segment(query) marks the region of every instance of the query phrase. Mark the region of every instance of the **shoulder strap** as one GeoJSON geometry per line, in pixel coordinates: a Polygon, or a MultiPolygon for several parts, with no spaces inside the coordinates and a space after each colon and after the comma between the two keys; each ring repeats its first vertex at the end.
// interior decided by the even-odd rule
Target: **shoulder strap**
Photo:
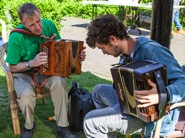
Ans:
{"type": "Polygon", "coordinates": [[[75,93],[81,94],[84,95],[87,93],[89,93],[88,90],[84,89],[85,88],[80,88],[79,84],[76,82],[72,82],[72,86],[68,93],[68,98],[71,98],[69,97],[75,93]]]}
{"type": "Polygon", "coordinates": [[[73,94],[75,89],[73,85],[68,93],[68,100],[72,94],[73,94]]]}
{"type": "Polygon", "coordinates": [[[68,98],[70,98],[71,94],[72,96],[75,91],[76,90],[79,88],[79,84],[76,82],[72,82],[72,86],[68,94],[68,98]]]}
{"type": "Polygon", "coordinates": [[[31,32],[30,31],[18,28],[13,29],[10,33],[10,34],[14,32],[16,32],[28,35],[32,36],[36,36],[44,39],[50,39],[52,38],[42,35],[36,35],[31,32]]]}
{"type": "Polygon", "coordinates": [[[34,34],[30,31],[18,28],[16,28],[14,29],[10,32],[10,34],[14,32],[16,32],[29,35],[34,36],[38,36],[34,34]]]}
{"type": "Polygon", "coordinates": [[[159,96],[159,101],[160,99],[158,108],[159,112],[159,117],[163,117],[161,116],[165,115],[167,107],[167,93],[166,89],[162,76],[161,72],[159,70],[156,70],[155,69],[154,74],[156,81],[157,87],[159,94],[158,92],[159,96]]]}

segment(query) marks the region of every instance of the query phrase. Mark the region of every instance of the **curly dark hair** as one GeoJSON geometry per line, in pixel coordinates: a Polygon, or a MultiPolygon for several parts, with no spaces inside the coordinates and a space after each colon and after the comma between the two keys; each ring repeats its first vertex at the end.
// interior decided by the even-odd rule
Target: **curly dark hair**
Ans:
{"type": "Polygon", "coordinates": [[[108,15],[103,15],[91,21],[89,26],[88,27],[88,31],[87,35],[86,42],[89,46],[89,47],[94,48],[96,43],[103,44],[109,44],[109,37],[112,35],[121,40],[126,39],[127,39],[131,36],[128,35],[126,26],[121,22],[118,18],[111,14],[106,14],[108,15]]]}

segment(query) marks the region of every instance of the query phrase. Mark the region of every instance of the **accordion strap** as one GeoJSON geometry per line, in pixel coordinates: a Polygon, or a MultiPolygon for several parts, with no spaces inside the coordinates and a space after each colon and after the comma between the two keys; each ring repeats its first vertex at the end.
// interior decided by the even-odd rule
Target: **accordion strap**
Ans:
{"type": "Polygon", "coordinates": [[[159,117],[162,117],[165,113],[167,105],[167,93],[166,88],[164,82],[162,78],[161,72],[159,70],[155,70],[157,71],[154,71],[154,73],[156,81],[159,94],[159,104],[158,108],[159,112],[159,117]]]}
{"type": "Polygon", "coordinates": [[[75,93],[81,94],[84,95],[87,93],[83,90],[86,90],[82,88],[81,89],[78,83],[76,82],[72,82],[72,86],[69,92],[68,93],[68,98],[69,98],[75,93]]]}
{"type": "Polygon", "coordinates": [[[36,35],[30,31],[28,30],[17,28],[16,28],[12,30],[10,34],[14,32],[16,32],[28,35],[33,36],[40,37],[40,38],[52,40],[53,38],[54,36],[55,38],[56,34],[53,34],[53,35],[49,37],[42,35],[36,35]]]}
{"type": "Polygon", "coordinates": [[[34,72],[36,72],[34,71],[39,72],[37,68],[33,68],[32,71],[31,77],[34,84],[36,88],[36,92],[40,92],[41,87],[45,86],[47,81],[47,75],[44,80],[40,85],[35,81],[34,76],[34,72]]]}

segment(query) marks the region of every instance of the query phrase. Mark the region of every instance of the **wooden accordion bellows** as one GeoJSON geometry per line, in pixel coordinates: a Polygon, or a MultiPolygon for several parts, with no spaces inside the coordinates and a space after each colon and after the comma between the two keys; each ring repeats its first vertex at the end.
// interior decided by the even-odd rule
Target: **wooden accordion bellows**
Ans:
{"type": "Polygon", "coordinates": [[[149,61],[135,61],[121,66],[116,66],[112,68],[111,67],[111,72],[114,84],[118,97],[121,109],[123,113],[132,115],[146,122],[150,122],[155,120],[158,119],[162,112],[164,114],[165,111],[169,109],[167,105],[167,94],[165,86],[167,85],[167,80],[166,67],[163,65],[155,62],[149,61]],[[149,86],[147,81],[148,79],[157,84],[158,89],[159,93],[159,99],[161,103],[143,108],[139,108],[137,107],[138,103],[135,99],[134,90],[148,90],[152,88],[149,86]]]}
{"type": "Polygon", "coordinates": [[[62,39],[60,40],[54,40],[46,42],[40,45],[40,52],[44,52],[47,53],[48,57],[48,63],[40,66],[40,74],[52,75],[56,76],[60,76],[65,77],[69,76],[73,74],[80,74],[81,72],[81,63],[79,59],[79,55],[80,53],[83,49],[83,41],[70,40],[66,40],[62,39]]]}

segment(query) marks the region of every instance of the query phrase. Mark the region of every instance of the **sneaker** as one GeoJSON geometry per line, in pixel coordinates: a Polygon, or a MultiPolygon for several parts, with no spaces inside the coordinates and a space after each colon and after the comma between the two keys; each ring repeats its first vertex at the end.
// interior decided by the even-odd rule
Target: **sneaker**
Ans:
{"type": "Polygon", "coordinates": [[[181,28],[182,29],[177,30],[177,34],[180,34],[185,35],[185,31],[181,28]]]}
{"type": "Polygon", "coordinates": [[[34,122],[34,125],[32,129],[27,129],[24,127],[23,127],[21,135],[21,138],[33,138],[33,134],[36,128],[36,124],[34,122]]]}
{"type": "Polygon", "coordinates": [[[69,127],[63,127],[65,128],[58,127],[57,131],[56,138],[80,138],[76,135],[75,134],[75,133],[70,130],[69,127]]]}
{"type": "Polygon", "coordinates": [[[177,35],[177,32],[173,31],[172,30],[171,35],[177,35]]]}

